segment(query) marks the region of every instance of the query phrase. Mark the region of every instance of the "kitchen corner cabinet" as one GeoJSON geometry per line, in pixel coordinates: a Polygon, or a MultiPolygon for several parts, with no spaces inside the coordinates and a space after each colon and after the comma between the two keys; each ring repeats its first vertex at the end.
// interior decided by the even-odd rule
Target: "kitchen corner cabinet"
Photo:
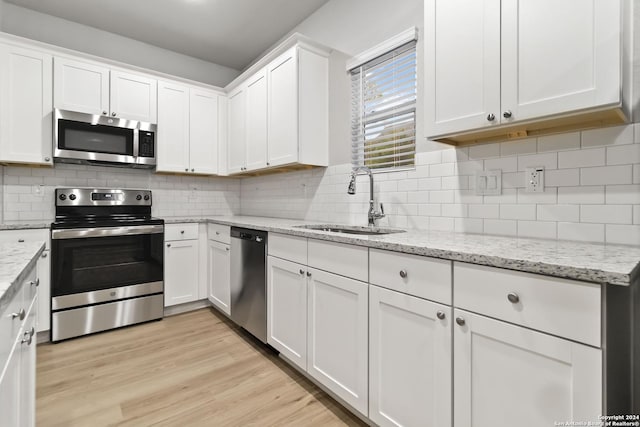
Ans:
{"type": "Polygon", "coordinates": [[[461,310],[455,308],[454,343],[454,389],[455,427],[482,426],[509,427],[515,425],[536,427],[566,420],[597,422],[602,411],[602,350],[461,310]]]}
{"type": "Polygon", "coordinates": [[[578,8],[573,0],[425,0],[425,122],[426,136],[432,139],[466,143],[509,137],[516,137],[624,122],[626,118],[622,110],[622,72],[623,67],[621,1],[598,1],[582,3],[578,8]]]}
{"type": "Polygon", "coordinates": [[[90,114],[109,116],[151,123],[157,123],[157,81],[146,76],[114,70],[97,64],[87,63],[66,58],[56,57],[54,63],[54,108],[75,111],[90,114]]]}
{"type": "Polygon", "coordinates": [[[198,238],[198,224],[193,222],[188,224],[175,224],[165,225],[164,280],[164,294],[166,307],[198,300],[199,291],[198,272],[199,263],[198,254],[199,245],[198,238]]]}
{"type": "Polygon", "coordinates": [[[369,286],[369,418],[380,426],[428,426],[435,427],[451,425],[452,361],[451,329],[452,319],[450,307],[376,286],[369,286]]]}
{"type": "Polygon", "coordinates": [[[52,152],[52,56],[38,51],[0,44],[0,162],[53,165],[52,152]]]}
{"type": "Polygon", "coordinates": [[[219,106],[219,97],[217,93],[170,82],[160,81],[158,87],[158,117],[157,158],[156,172],[191,173],[210,175],[218,173],[218,152],[219,130],[218,122],[219,106]]]}
{"type": "Polygon", "coordinates": [[[229,92],[229,110],[228,163],[229,173],[238,173],[295,164],[322,166],[328,166],[328,53],[301,43],[288,49],[247,78],[229,92]]]}
{"type": "Polygon", "coordinates": [[[231,264],[230,251],[230,227],[217,224],[208,224],[208,299],[212,304],[227,315],[231,316],[230,305],[231,292],[230,269],[231,264]]]}

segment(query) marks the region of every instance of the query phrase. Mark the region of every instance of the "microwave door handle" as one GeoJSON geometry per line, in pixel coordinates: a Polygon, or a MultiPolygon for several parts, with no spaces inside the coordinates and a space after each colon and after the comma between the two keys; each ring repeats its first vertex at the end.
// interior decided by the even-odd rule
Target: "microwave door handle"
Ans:
{"type": "Polygon", "coordinates": [[[137,163],[138,161],[137,162],[139,155],[139,129],[134,129],[133,132],[133,152],[134,162],[137,163]]]}

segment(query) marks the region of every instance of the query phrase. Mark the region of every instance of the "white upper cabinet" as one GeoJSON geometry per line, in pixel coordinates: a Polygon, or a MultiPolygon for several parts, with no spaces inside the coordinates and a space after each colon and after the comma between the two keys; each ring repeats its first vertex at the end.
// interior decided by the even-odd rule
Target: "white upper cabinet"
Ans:
{"type": "Polygon", "coordinates": [[[246,157],[246,87],[243,85],[228,94],[228,157],[227,172],[230,174],[245,171],[246,157]]]}
{"type": "Polygon", "coordinates": [[[158,92],[158,122],[157,145],[157,159],[156,172],[187,172],[189,167],[189,87],[166,82],[160,82],[158,92]]]}
{"type": "Polygon", "coordinates": [[[211,91],[170,82],[160,81],[158,87],[158,115],[157,172],[193,173],[209,175],[218,173],[219,110],[219,101],[220,95],[211,91]]]}
{"type": "Polygon", "coordinates": [[[157,119],[157,81],[143,76],[117,71],[111,71],[111,96],[110,100],[111,110],[111,116],[151,123],[156,123],[157,119]]]}
{"type": "Polygon", "coordinates": [[[521,137],[555,131],[588,127],[598,120],[603,125],[624,122],[621,76],[623,72],[621,1],[597,1],[579,3],[568,0],[425,0],[425,122],[426,136],[435,139],[448,139],[455,142],[476,142],[504,137],[521,137]]]}
{"type": "Polygon", "coordinates": [[[61,109],[99,115],[108,115],[114,117],[153,123],[157,122],[157,80],[145,76],[113,70],[103,66],[62,58],[56,57],[54,68],[54,107],[61,109]]]}
{"type": "Polygon", "coordinates": [[[52,55],[32,50],[9,46],[0,45],[0,161],[9,162],[52,165],[52,55]]]}
{"type": "Polygon", "coordinates": [[[219,121],[218,119],[220,110],[219,101],[220,96],[217,93],[203,89],[190,88],[189,127],[189,161],[192,172],[202,174],[218,174],[219,121]]]}
{"type": "Polygon", "coordinates": [[[245,165],[247,170],[261,169],[267,166],[267,95],[267,81],[266,70],[263,69],[257,73],[252,78],[248,80],[246,88],[246,163],[245,165]]]}
{"type": "Polygon", "coordinates": [[[109,69],[101,66],[56,57],[54,63],[54,108],[99,115],[109,115],[109,69]]]}
{"type": "Polygon", "coordinates": [[[328,166],[328,52],[300,42],[279,53],[268,54],[265,59],[256,65],[257,70],[241,77],[241,83],[232,85],[229,96],[228,173],[235,173],[281,166],[309,165],[328,166]]]}

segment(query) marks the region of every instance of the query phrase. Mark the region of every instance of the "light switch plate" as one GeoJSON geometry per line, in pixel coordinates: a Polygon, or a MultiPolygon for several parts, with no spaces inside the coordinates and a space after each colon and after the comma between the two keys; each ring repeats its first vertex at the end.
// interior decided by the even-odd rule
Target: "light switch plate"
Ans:
{"type": "Polygon", "coordinates": [[[528,167],[525,171],[525,184],[526,192],[537,193],[544,192],[544,167],[528,167]]]}
{"type": "Polygon", "coordinates": [[[490,170],[488,171],[476,171],[476,195],[500,195],[502,187],[501,178],[502,170],[490,170]]]}

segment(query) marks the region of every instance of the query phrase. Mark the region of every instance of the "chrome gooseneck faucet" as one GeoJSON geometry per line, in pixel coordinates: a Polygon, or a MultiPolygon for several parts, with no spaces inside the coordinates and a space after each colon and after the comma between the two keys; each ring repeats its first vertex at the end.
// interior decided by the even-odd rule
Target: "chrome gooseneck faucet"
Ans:
{"type": "Polygon", "coordinates": [[[368,226],[375,226],[375,220],[385,217],[383,205],[384,204],[380,203],[380,212],[374,211],[374,199],[373,195],[374,189],[374,185],[373,176],[371,171],[368,167],[364,166],[356,167],[352,170],[348,190],[348,194],[353,195],[356,193],[356,178],[357,172],[362,171],[368,174],[370,181],[369,209],[368,214],[368,226]]]}

